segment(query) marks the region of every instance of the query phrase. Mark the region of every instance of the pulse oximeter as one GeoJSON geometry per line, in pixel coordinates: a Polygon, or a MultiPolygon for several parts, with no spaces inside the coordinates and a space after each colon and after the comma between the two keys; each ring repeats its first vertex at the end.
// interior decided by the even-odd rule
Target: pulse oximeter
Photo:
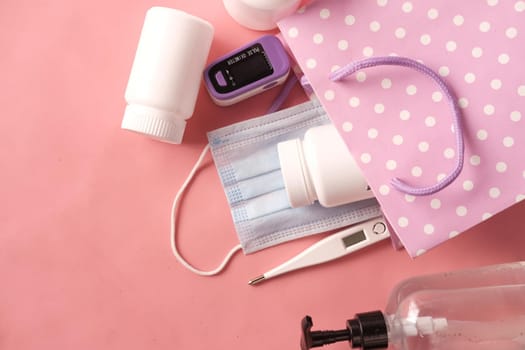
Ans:
{"type": "Polygon", "coordinates": [[[205,85],[214,102],[221,106],[228,106],[260,93],[268,89],[284,83],[290,71],[290,60],[280,40],[273,35],[266,35],[232,52],[221,57],[209,65],[204,72],[205,85]]]}

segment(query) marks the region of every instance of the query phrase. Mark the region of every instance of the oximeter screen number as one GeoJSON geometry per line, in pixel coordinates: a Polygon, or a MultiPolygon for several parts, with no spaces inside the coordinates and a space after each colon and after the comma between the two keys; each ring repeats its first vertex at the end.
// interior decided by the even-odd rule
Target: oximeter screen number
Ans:
{"type": "Polygon", "coordinates": [[[209,70],[209,77],[216,90],[221,93],[227,93],[241,88],[249,84],[259,80],[273,73],[273,68],[269,62],[261,44],[256,44],[236,54],[216,64],[213,68],[209,70]]]}

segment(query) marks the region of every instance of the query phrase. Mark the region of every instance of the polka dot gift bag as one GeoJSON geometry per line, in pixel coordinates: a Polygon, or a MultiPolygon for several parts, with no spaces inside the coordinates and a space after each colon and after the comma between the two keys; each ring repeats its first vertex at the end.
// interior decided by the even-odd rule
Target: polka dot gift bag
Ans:
{"type": "Polygon", "coordinates": [[[411,256],[416,256],[525,198],[525,1],[503,0],[456,1],[390,0],[359,1],[324,0],[312,2],[309,6],[279,23],[282,34],[303,72],[364,173],[393,229],[411,256]]]}

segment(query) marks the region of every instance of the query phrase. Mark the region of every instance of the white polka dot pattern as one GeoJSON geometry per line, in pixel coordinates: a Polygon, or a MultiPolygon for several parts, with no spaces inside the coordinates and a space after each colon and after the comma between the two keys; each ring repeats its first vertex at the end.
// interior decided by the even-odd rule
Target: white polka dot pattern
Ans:
{"type": "Polygon", "coordinates": [[[302,13],[285,19],[280,24],[284,37],[335,125],[340,129],[382,206],[384,212],[410,254],[414,256],[422,254],[441,242],[456,236],[481,221],[489,218],[509,205],[525,198],[525,104],[525,74],[521,74],[525,60],[525,45],[520,45],[525,34],[525,0],[487,0],[478,2],[473,12],[468,2],[457,1],[389,0],[363,1],[326,0],[313,3],[302,13]],[[451,171],[456,157],[455,138],[449,103],[441,90],[427,77],[406,68],[388,66],[363,70],[342,81],[333,82],[328,79],[330,71],[367,56],[410,56],[433,69],[448,82],[455,92],[463,115],[466,145],[463,171],[451,185],[432,196],[416,197],[403,194],[392,188],[390,184],[391,177],[398,177],[416,186],[432,185],[451,171]]]}

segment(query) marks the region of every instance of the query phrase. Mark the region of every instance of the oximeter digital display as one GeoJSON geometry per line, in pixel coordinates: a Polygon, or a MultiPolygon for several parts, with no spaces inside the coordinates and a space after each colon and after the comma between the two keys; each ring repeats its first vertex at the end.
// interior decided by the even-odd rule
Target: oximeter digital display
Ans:
{"type": "Polygon", "coordinates": [[[207,89],[215,103],[222,106],[230,105],[283,83],[288,75],[290,68],[289,58],[280,41],[275,36],[267,35],[238,49],[220,58],[209,65],[204,72],[204,78],[207,89]]]}

